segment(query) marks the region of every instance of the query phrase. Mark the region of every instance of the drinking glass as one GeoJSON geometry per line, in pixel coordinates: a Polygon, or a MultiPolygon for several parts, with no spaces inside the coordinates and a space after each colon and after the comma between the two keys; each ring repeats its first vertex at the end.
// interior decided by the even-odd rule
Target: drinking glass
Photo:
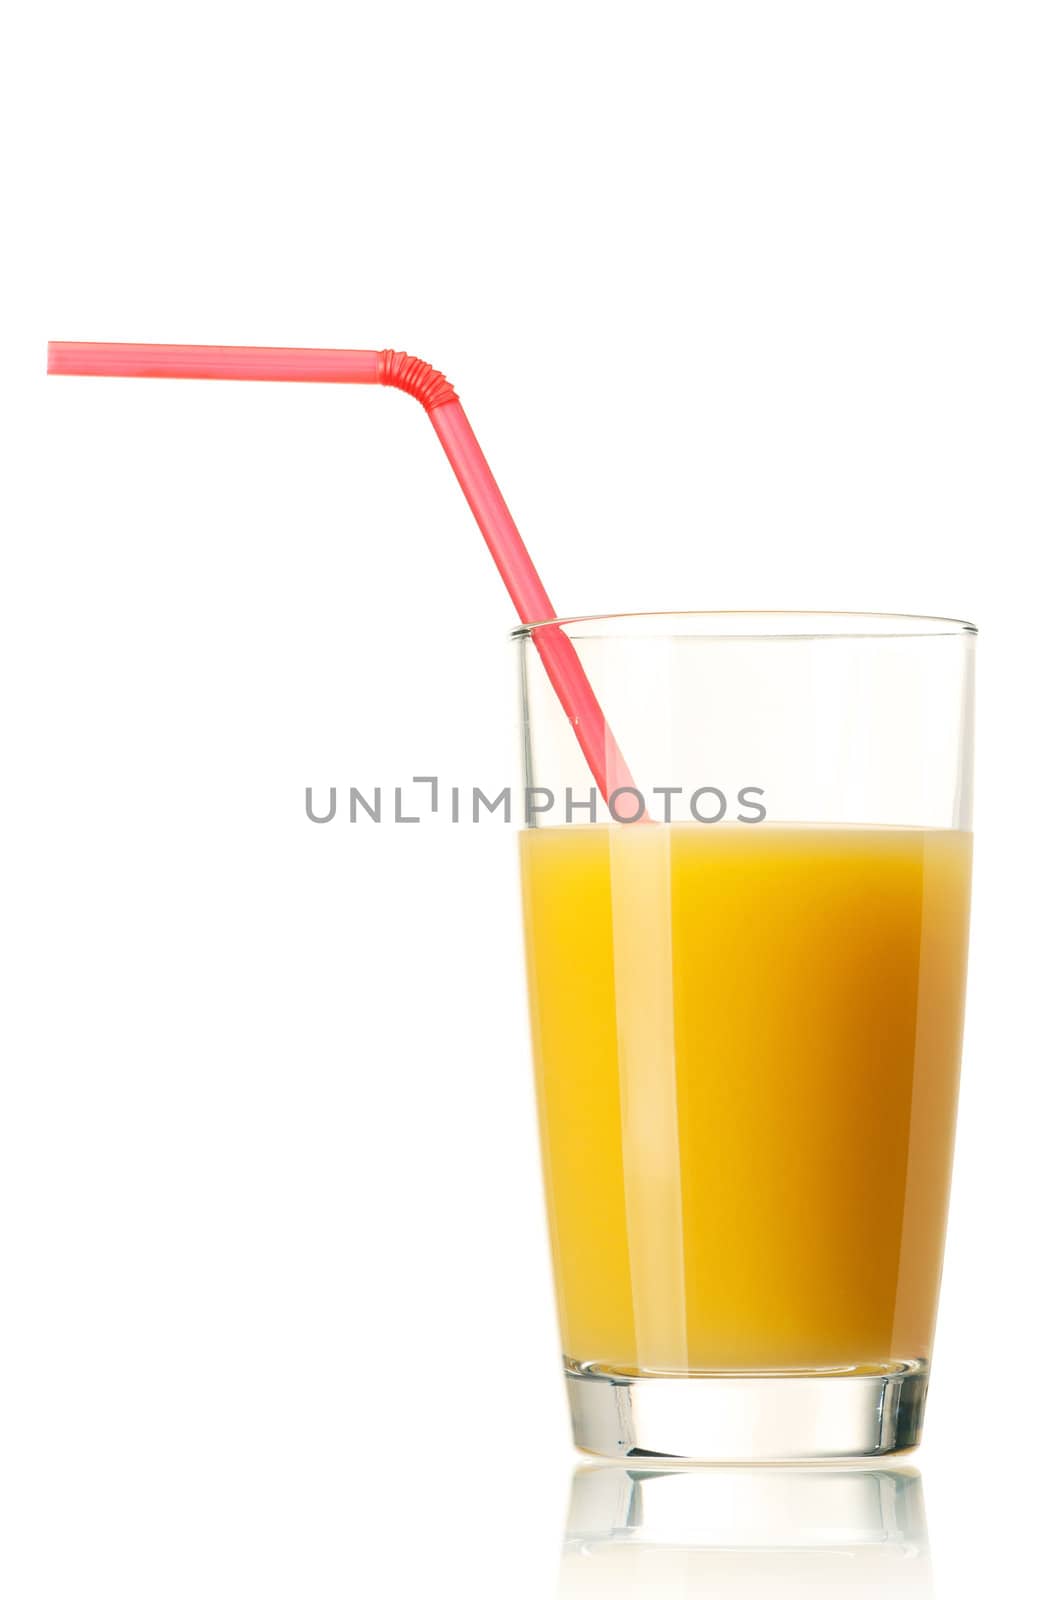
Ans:
{"type": "Polygon", "coordinates": [[[913,1447],[920,1439],[943,1253],[961,1044],[971,857],[971,735],[975,630],[969,623],[928,617],[806,613],[691,613],[590,617],[517,628],[525,780],[521,859],[530,1012],[544,1178],[566,1381],[576,1445],[600,1455],[742,1460],[874,1456],[913,1447]],[[577,651],[609,725],[618,789],[598,794],[540,659],[541,632],[562,627],[577,651]]]}

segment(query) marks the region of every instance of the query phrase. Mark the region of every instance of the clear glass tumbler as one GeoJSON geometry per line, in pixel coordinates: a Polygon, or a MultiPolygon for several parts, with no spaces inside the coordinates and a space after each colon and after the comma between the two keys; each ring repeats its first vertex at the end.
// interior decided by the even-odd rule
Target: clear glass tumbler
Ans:
{"type": "Polygon", "coordinates": [[[518,628],[525,783],[521,858],[531,1022],[548,1215],[566,1376],[576,1444],[598,1454],[740,1461],[874,1456],[915,1446],[921,1430],[943,1252],[961,1044],[969,898],[974,627],[947,619],[884,615],[691,613],[584,618],[518,628]],[[536,642],[544,627],[563,627],[580,657],[626,765],[624,793],[596,794],[573,731],[547,679],[536,642]]]}

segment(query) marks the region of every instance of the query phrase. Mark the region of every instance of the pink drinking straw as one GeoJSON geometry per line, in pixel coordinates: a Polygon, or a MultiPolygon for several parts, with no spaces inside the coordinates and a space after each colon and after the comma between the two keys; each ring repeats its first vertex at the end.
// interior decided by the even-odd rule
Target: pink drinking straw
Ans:
{"type": "MultiPolygon", "coordinates": [[[[419,359],[401,352],[288,348],[65,342],[48,343],[49,374],[362,384],[378,384],[399,388],[420,401],[426,410],[522,622],[551,622],[557,616],[452,385],[443,375],[419,359]]],[[[612,735],[574,647],[560,627],[535,628],[532,635],[550,681],[566,713],[598,788],[607,802],[618,789],[634,789],[633,778],[612,735]]],[[[615,807],[619,814],[638,805],[625,801],[615,807]]]]}

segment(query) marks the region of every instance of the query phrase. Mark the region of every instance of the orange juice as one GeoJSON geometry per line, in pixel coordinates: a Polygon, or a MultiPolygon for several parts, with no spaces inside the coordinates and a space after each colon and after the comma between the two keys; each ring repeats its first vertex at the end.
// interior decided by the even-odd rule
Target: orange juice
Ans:
{"type": "Polygon", "coordinates": [[[943,1245],[962,1026],[971,840],[965,832],[909,829],[696,824],[535,828],[520,836],[529,990],[546,1191],[564,1353],[569,1360],[623,1373],[869,1369],[929,1357],[943,1245]]]}

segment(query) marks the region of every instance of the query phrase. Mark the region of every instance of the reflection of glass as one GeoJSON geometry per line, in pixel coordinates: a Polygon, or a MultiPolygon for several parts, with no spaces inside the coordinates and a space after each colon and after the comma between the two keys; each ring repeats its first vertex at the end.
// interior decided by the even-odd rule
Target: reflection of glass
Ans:
{"type": "Polygon", "coordinates": [[[708,614],[584,619],[565,624],[639,788],[622,778],[626,822],[591,793],[579,748],[535,646],[539,629],[518,629],[528,810],[521,848],[532,1035],[558,1307],[575,1441],[595,1454],[745,1461],[881,1455],[919,1442],[943,1250],[962,1025],[970,864],[970,752],[974,630],[967,624],[915,617],[708,614]]]}
{"type": "Polygon", "coordinates": [[[921,1478],[915,1469],[720,1467],[641,1471],[618,1467],[584,1468],[575,1471],[557,1594],[558,1600],[635,1596],[713,1596],[715,1600],[771,1600],[796,1593],[882,1600],[925,1600],[933,1593],[921,1478]]]}

